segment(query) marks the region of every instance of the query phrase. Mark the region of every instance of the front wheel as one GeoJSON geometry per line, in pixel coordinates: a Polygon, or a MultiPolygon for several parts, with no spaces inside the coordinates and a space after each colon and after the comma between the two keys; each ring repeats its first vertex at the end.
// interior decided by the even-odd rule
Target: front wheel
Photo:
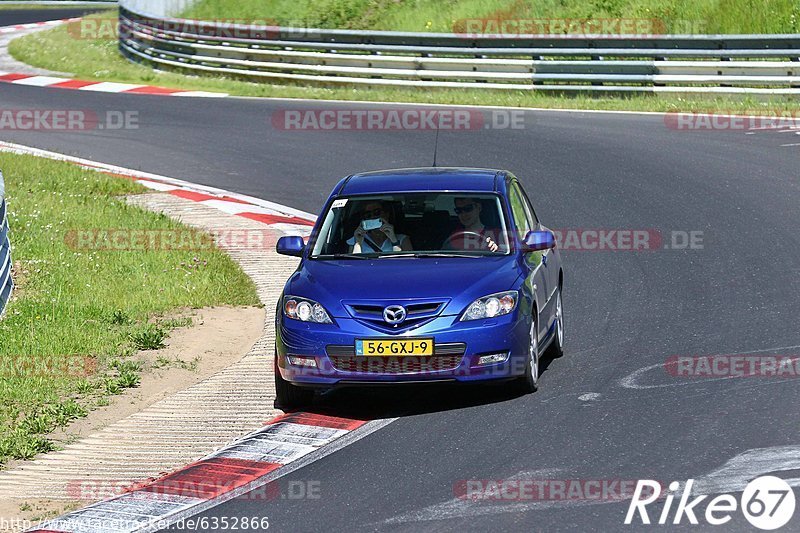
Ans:
{"type": "Polygon", "coordinates": [[[534,313],[530,331],[530,341],[524,375],[519,378],[519,383],[520,389],[523,394],[532,393],[538,389],[539,369],[539,350],[537,320],[538,319],[534,313]]]}
{"type": "Polygon", "coordinates": [[[274,364],[276,397],[274,406],[282,410],[287,411],[303,407],[312,403],[314,393],[313,389],[308,389],[296,386],[282,378],[278,367],[276,355],[274,364]]]}
{"type": "Polygon", "coordinates": [[[556,305],[555,328],[556,326],[555,337],[549,347],[552,357],[556,358],[561,357],[564,353],[564,316],[562,300],[561,288],[559,288],[556,295],[556,305]]]}

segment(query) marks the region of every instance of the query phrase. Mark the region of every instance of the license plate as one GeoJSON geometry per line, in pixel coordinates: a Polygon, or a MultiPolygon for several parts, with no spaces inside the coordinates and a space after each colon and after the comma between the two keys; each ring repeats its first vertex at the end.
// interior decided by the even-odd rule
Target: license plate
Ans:
{"type": "Polygon", "coordinates": [[[429,356],[434,354],[434,340],[429,338],[413,338],[415,339],[392,340],[364,339],[355,341],[356,355],[361,356],[429,356]]]}

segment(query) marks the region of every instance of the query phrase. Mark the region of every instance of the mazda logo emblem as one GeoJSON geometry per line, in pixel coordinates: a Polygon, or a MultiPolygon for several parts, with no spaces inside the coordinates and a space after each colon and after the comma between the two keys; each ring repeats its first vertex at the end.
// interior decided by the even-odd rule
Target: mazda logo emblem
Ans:
{"type": "Polygon", "coordinates": [[[406,316],[406,309],[402,306],[396,305],[392,305],[386,307],[383,312],[383,317],[386,323],[393,325],[396,325],[401,323],[405,320],[406,316]]]}

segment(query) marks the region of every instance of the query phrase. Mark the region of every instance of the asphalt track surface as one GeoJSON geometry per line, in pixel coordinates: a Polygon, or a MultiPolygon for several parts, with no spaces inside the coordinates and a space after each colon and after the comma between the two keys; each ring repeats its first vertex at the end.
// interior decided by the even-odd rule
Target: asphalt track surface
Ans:
{"type": "MultiPolygon", "coordinates": [[[[271,531],[355,530],[416,531],[616,531],[622,529],[627,503],[572,502],[455,502],[454,487],[465,480],[517,479],[540,480],[702,480],[712,494],[741,489],[742,481],[771,472],[794,478],[800,468],[800,391],[797,379],[751,378],[712,380],[674,378],[662,366],[669,356],[762,353],[790,355],[800,354],[800,243],[798,228],[800,150],[793,132],[677,131],[666,127],[663,116],[526,111],[523,129],[440,133],[439,165],[507,168],[518,174],[545,224],[554,228],[656,229],[662,231],[703,231],[702,250],[612,251],[563,251],[565,266],[566,355],[546,363],[537,394],[518,396],[505,387],[423,387],[337,392],[323,396],[314,408],[342,415],[399,419],[382,429],[284,477],[282,483],[309,482],[318,489],[319,498],[238,498],[205,512],[206,517],[269,517],[271,531]],[[746,452],[754,454],[741,470],[729,461],[746,452]]],[[[124,110],[139,112],[139,129],[75,131],[1,131],[1,139],[208,184],[316,212],[339,177],[357,171],[431,164],[433,131],[285,131],[273,128],[269,119],[276,110],[354,108],[355,104],[301,103],[247,99],[201,99],[87,93],[0,84],[0,101],[5,108],[124,110]]],[[[670,530],[753,530],[738,512],[726,526],[666,527],[670,530]]],[[[799,530],[797,517],[786,529],[799,530]]],[[[628,527],[645,532],[658,526],[628,527]]]]}
{"type": "Polygon", "coordinates": [[[0,27],[12,25],[77,17],[103,10],[108,9],[108,5],[102,8],[76,8],[20,9],[14,8],[4,9],[0,9],[0,27]]]}

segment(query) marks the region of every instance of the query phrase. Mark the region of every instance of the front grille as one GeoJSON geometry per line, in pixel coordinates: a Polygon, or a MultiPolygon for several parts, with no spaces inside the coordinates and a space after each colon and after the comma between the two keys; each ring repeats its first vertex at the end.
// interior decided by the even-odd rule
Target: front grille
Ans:
{"type": "Polygon", "coordinates": [[[368,319],[374,318],[375,319],[381,319],[382,321],[384,307],[375,305],[350,305],[353,312],[353,316],[368,319]]]}
{"type": "Polygon", "coordinates": [[[326,350],[328,356],[355,356],[355,349],[354,345],[327,345],[326,350]]]}
{"type": "Polygon", "coordinates": [[[435,355],[463,355],[466,351],[466,343],[441,343],[435,345],[434,350],[435,355]]]}
{"type": "Polygon", "coordinates": [[[361,323],[379,331],[391,334],[396,334],[425,324],[436,318],[444,309],[449,300],[437,299],[417,301],[407,302],[403,300],[393,301],[389,300],[379,301],[355,301],[343,302],[350,315],[361,323]],[[403,305],[406,311],[406,318],[402,323],[395,325],[386,324],[383,315],[385,308],[390,305],[403,305]]]}
{"type": "Polygon", "coordinates": [[[443,355],[445,356],[395,357],[366,357],[344,356],[329,356],[335,369],[340,371],[382,374],[409,374],[451,370],[457,368],[462,359],[463,355],[443,355]]]}
{"type": "MultiPolygon", "coordinates": [[[[444,302],[437,301],[435,302],[429,302],[410,304],[404,306],[407,312],[407,319],[414,319],[431,316],[436,314],[444,304],[444,302]]],[[[383,317],[384,305],[367,304],[349,304],[354,316],[367,319],[376,318],[382,321],[383,317]]]]}

